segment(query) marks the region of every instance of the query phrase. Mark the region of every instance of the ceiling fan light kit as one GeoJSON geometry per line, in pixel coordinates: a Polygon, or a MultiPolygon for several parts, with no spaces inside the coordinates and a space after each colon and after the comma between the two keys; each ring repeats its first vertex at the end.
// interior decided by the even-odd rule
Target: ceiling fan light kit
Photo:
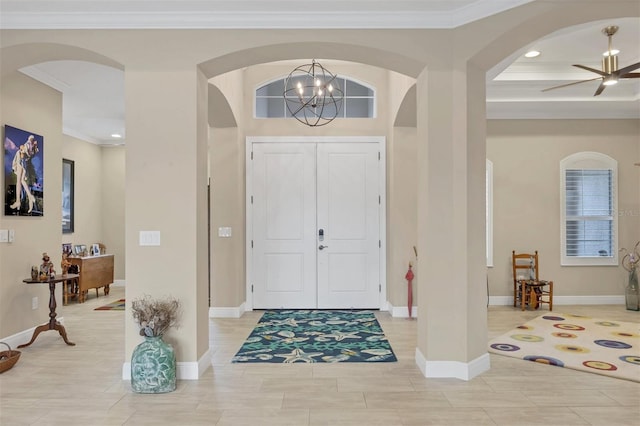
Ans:
{"type": "Polygon", "coordinates": [[[593,96],[601,95],[606,86],[616,85],[620,79],[636,78],[640,78],[640,73],[635,73],[631,72],[640,68],[640,62],[618,69],[618,56],[619,50],[612,48],[612,37],[618,31],[619,27],[614,25],[603,28],[602,33],[608,37],[608,50],[603,54],[602,63],[602,70],[598,70],[584,65],[574,64],[573,66],[599,75],[599,77],[565,84],[548,88],[541,90],[544,92],[590,81],[602,80],[596,91],[593,96]]]}

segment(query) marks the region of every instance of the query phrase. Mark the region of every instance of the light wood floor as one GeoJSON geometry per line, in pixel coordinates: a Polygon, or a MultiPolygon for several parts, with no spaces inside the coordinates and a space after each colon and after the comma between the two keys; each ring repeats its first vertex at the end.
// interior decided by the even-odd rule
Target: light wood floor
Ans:
{"type": "MultiPolygon", "coordinates": [[[[126,320],[124,311],[93,311],[96,307],[125,296],[123,288],[114,287],[108,297],[92,295],[83,305],[58,306],[59,316],[63,316],[70,340],[78,344],[74,347],[65,345],[57,333],[52,331],[41,334],[31,347],[21,349],[21,359],[14,368],[0,375],[0,425],[352,425],[545,425],[635,425],[640,425],[640,384],[491,354],[491,370],[469,381],[424,378],[415,364],[416,321],[391,317],[386,313],[379,313],[378,318],[398,358],[398,363],[315,365],[230,364],[230,360],[260,317],[260,312],[249,312],[240,319],[217,319],[209,321],[213,354],[212,365],[199,381],[179,381],[176,392],[157,395],[132,394],[129,382],[120,380],[124,359],[123,324],[126,320]]],[[[540,314],[502,306],[489,309],[490,338],[499,335],[540,314]]],[[[639,322],[640,313],[625,310],[624,306],[556,306],[556,312],[586,315],[615,320],[639,322]]]]}

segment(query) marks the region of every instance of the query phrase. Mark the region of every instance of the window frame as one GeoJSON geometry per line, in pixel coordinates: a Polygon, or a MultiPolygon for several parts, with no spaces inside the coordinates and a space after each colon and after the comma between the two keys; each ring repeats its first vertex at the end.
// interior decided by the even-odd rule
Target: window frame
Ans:
{"type": "Polygon", "coordinates": [[[486,163],[485,180],[486,184],[486,257],[487,267],[494,267],[493,260],[493,162],[487,158],[486,163]]]}
{"type": "MultiPolygon", "coordinates": [[[[343,91],[345,91],[343,110],[345,112],[345,116],[339,116],[335,119],[377,119],[377,91],[375,87],[370,84],[349,76],[339,75],[337,78],[355,83],[364,87],[372,91],[372,96],[349,96],[346,92],[346,82],[343,91]],[[347,117],[346,114],[347,108],[346,104],[349,98],[354,99],[372,99],[372,113],[371,117],[347,117]]],[[[263,87],[278,81],[283,81],[283,85],[286,81],[288,74],[258,83],[253,89],[253,118],[258,120],[267,119],[289,119],[294,117],[287,115],[288,113],[283,99],[283,108],[284,116],[280,117],[259,117],[257,114],[257,110],[258,98],[257,91],[263,87]]],[[[270,99],[282,98],[282,96],[261,96],[260,98],[270,99]]]]}
{"type": "Polygon", "coordinates": [[[605,154],[594,152],[579,152],[568,156],[561,160],[560,165],[560,218],[561,266],[618,266],[618,214],[618,164],[616,160],[605,154]],[[611,242],[612,252],[610,256],[568,256],[566,253],[567,246],[566,233],[567,229],[566,224],[567,220],[566,207],[566,171],[575,169],[586,170],[609,170],[612,172],[611,207],[611,223],[612,227],[611,236],[611,242]]]}

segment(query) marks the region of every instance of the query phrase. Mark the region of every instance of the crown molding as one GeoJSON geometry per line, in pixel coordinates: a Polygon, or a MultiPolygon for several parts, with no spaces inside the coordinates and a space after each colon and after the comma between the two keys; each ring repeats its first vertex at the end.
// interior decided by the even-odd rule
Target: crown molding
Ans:
{"type": "Polygon", "coordinates": [[[33,66],[26,67],[19,70],[22,73],[62,93],[71,87],[65,82],[60,80],[49,73],[37,65],[31,65],[33,66]]]}
{"type": "Polygon", "coordinates": [[[235,1],[231,4],[227,1],[159,1],[152,5],[148,1],[138,0],[119,2],[100,0],[77,2],[54,0],[45,1],[31,0],[0,0],[0,29],[341,29],[401,29],[405,28],[424,29],[443,29],[454,28],[528,3],[534,0],[484,0],[470,1],[457,9],[455,3],[396,0],[367,1],[367,10],[362,9],[362,0],[324,1],[321,10],[313,11],[313,19],[309,19],[310,13],[307,6],[294,1],[270,1],[265,11],[265,2],[235,1]]]}

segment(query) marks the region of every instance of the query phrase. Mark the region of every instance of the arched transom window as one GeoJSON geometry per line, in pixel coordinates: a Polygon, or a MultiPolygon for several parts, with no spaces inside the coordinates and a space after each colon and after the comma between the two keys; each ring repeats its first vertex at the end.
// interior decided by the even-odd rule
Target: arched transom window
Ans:
{"type": "MultiPolygon", "coordinates": [[[[344,92],[344,98],[342,107],[337,118],[375,118],[375,89],[362,83],[357,82],[347,77],[337,77],[338,83],[344,92]]],[[[255,118],[290,118],[292,117],[286,106],[283,96],[286,77],[268,83],[256,89],[255,96],[255,118]]]]}

